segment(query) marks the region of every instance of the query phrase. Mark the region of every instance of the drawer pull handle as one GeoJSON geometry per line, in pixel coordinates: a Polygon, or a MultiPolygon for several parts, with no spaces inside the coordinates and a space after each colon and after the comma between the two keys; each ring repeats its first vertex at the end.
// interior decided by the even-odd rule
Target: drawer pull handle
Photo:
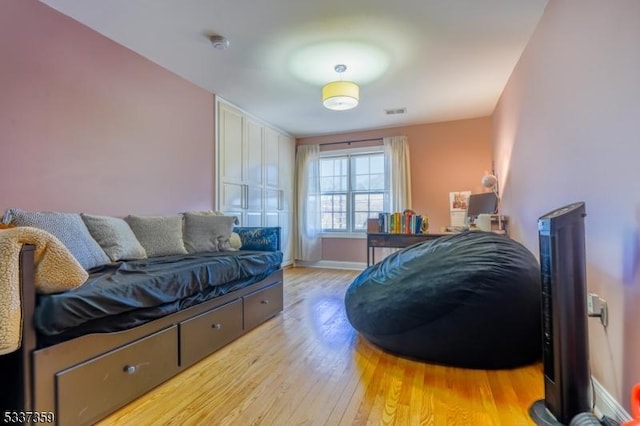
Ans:
{"type": "Polygon", "coordinates": [[[134,365],[126,365],[123,370],[128,374],[130,374],[131,375],[136,373],[137,371],[137,367],[134,365]]]}
{"type": "Polygon", "coordinates": [[[267,299],[265,299],[261,301],[261,304],[269,304],[269,300],[267,299]]]}
{"type": "Polygon", "coordinates": [[[212,328],[215,329],[220,329],[222,328],[222,324],[218,323],[214,323],[216,324],[212,324],[212,328]]]}

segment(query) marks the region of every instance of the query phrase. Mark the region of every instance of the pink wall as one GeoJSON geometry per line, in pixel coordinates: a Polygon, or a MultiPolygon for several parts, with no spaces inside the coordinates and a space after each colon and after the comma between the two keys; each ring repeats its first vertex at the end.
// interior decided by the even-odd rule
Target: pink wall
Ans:
{"type": "Polygon", "coordinates": [[[194,208],[211,208],[213,201],[213,130],[214,96],[35,0],[3,0],[0,4],[0,130],[0,211],[10,207],[47,210],[82,211],[119,215],[130,213],[168,213],[194,208]]]}
{"type": "MultiPolygon", "coordinates": [[[[491,117],[375,130],[336,135],[298,139],[297,144],[305,144],[379,138],[389,136],[406,135],[409,141],[411,158],[412,190],[413,209],[429,217],[431,231],[436,232],[450,223],[448,200],[450,191],[470,190],[475,193],[483,191],[480,181],[485,171],[491,168],[492,149],[491,144],[491,117]]],[[[363,239],[323,238],[323,260],[366,262],[366,245],[363,239]]],[[[338,145],[331,148],[345,147],[338,145]]]]}
{"type": "Polygon", "coordinates": [[[640,24],[640,2],[633,0],[606,2],[599,0],[551,0],[539,24],[506,87],[494,115],[494,152],[503,191],[503,211],[511,217],[512,235],[538,254],[536,219],[550,210],[575,201],[585,201],[587,209],[586,227],[587,271],[588,289],[607,299],[610,315],[609,327],[605,330],[595,318],[589,321],[590,351],[592,374],[620,402],[629,410],[629,392],[633,383],[640,382],[640,236],[639,160],[640,156],[640,24]]]}

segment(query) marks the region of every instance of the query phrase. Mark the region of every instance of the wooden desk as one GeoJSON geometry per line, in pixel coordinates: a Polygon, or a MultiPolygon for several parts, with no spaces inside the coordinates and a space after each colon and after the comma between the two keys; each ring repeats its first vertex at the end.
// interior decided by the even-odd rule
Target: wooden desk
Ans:
{"type": "Polygon", "coordinates": [[[444,236],[452,234],[450,233],[436,233],[416,234],[394,233],[367,233],[367,266],[375,263],[375,247],[403,248],[422,241],[435,239],[444,236]]]}

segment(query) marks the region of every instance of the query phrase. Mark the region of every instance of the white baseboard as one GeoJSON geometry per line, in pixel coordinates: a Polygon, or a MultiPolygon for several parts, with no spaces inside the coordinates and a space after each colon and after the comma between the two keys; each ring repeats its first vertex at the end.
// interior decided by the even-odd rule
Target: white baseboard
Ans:
{"type": "Polygon", "coordinates": [[[592,377],[594,390],[595,406],[594,414],[598,417],[605,415],[619,423],[623,423],[633,419],[630,415],[618,401],[594,378],[592,377]]]}
{"type": "Polygon", "coordinates": [[[356,270],[363,270],[366,268],[366,264],[363,262],[352,262],[338,261],[322,260],[315,262],[311,262],[295,260],[295,266],[307,267],[316,268],[335,269],[356,270]]]}

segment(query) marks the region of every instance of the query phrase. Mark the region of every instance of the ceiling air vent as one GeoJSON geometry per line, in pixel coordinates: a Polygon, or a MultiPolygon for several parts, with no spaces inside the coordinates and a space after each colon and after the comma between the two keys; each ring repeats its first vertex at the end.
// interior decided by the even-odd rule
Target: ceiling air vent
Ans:
{"type": "Polygon", "coordinates": [[[405,114],[406,112],[406,107],[403,107],[399,108],[385,109],[385,111],[386,115],[390,115],[405,114]]]}

